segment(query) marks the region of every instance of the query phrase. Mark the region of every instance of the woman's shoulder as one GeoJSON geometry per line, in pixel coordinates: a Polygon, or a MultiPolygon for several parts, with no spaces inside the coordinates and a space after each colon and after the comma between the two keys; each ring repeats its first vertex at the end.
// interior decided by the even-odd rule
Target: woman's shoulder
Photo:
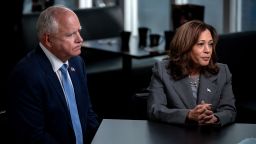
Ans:
{"type": "Polygon", "coordinates": [[[162,66],[166,67],[167,65],[168,67],[169,61],[168,59],[163,59],[161,60],[156,62],[155,65],[162,66]]]}
{"type": "Polygon", "coordinates": [[[217,65],[219,68],[219,73],[230,73],[230,71],[228,65],[224,63],[217,63],[217,65]]]}
{"type": "Polygon", "coordinates": [[[218,62],[219,63],[215,63],[220,67],[224,67],[228,65],[227,64],[218,62]]]}
{"type": "Polygon", "coordinates": [[[228,65],[224,63],[217,63],[217,66],[221,69],[228,69],[228,65]]]}
{"type": "Polygon", "coordinates": [[[156,62],[155,63],[152,70],[153,70],[153,72],[167,73],[168,70],[169,60],[164,59],[156,62]]]}

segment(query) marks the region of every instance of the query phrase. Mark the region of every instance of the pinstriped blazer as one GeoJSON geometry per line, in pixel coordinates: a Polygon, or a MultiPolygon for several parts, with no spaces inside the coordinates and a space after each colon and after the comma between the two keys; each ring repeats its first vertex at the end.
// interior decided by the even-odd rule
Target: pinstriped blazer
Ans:
{"type": "Polygon", "coordinates": [[[227,65],[225,64],[218,63],[220,70],[217,75],[211,75],[209,78],[202,74],[200,76],[200,82],[198,90],[197,100],[195,101],[193,96],[191,87],[189,83],[189,78],[187,77],[177,81],[174,80],[170,74],[170,70],[166,68],[169,62],[168,60],[165,60],[155,63],[152,70],[152,75],[150,84],[148,88],[149,92],[148,105],[147,109],[149,118],[151,119],[169,123],[180,124],[185,124],[186,117],[190,109],[192,109],[203,100],[207,103],[212,104],[212,109],[215,115],[219,118],[221,125],[225,125],[231,123],[235,121],[236,113],[235,100],[234,95],[232,89],[232,83],[231,74],[227,65]]]}

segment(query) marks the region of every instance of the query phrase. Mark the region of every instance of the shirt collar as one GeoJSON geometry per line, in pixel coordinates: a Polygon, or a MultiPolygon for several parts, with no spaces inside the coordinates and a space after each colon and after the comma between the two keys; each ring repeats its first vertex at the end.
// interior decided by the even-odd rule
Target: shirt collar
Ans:
{"type": "MultiPolygon", "coordinates": [[[[54,72],[58,71],[59,69],[64,63],[53,54],[46,48],[44,47],[42,43],[39,43],[40,46],[44,53],[45,53],[51,64],[54,72]]],[[[67,60],[65,63],[66,64],[69,66],[69,64],[67,60]]]]}

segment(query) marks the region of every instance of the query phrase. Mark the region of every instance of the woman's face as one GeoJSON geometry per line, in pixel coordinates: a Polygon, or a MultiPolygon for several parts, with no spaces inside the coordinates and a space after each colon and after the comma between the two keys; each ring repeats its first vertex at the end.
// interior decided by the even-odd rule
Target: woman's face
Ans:
{"type": "Polygon", "coordinates": [[[206,66],[208,65],[211,58],[212,53],[213,49],[213,40],[211,34],[209,30],[206,30],[201,33],[197,42],[193,47],[191,53],[191,57],[194,63],[199,66],[206,66]]]}

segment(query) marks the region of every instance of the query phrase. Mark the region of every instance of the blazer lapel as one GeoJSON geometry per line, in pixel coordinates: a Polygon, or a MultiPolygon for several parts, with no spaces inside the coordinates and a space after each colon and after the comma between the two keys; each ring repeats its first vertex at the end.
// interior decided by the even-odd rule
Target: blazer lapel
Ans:
{"type": "MultiPolygon", "coordinates": [[[[88,110],[86,110],[86,104],[85,106],[86,101],[82,95],[85,95],[85,93],[82,94],[81,91],[83,88],[81,86],[80,81],[83,81],[79,77],[78,75],[80,74],[78,69],[75,68],[77,68],[74,61],[70,60],[69,63],[69,69],[68,67],[69,74],[71,78],[75,94],[77,107],[79,115],[80,121],[86,121],[85,117],[84,112],[88,110]]],[[[81,123],[81,124],[83,128],[85,127],[85,123],[81,123]]]]}
{"type": "Polygon", "coordinates": [[[216,82],[217,76],[213,75],[210,77],[206,77],[205,75],[201,75],[200,78],[200,84],[199,89],[197,102],[198,104],[202,102],[203,101],[207,103],[211,103],[213,99],[215,94],[217,91],[217,87],[215,83],[214,84],[215,80],[216,82]]]}
{"type": "Polygon", "coordinates": [[[48,71],[47,75],[48,74],[49,81],[55,90],[57,94],[56,95],[60,100],[61,104],[64,109],[67,120],[68,121],[70,126],[72,127],[72,123],[70,113],[65,97],[64,93],[62,89],[62,87],[56,74],[56,73],[53,72],[49,73],[48,71]]]}
{"type": "Polygon", "coordinates": [[[68,109],[64,93],[62,89],[62,87],[56,74],[53,72],[49,73],[48,71],[47,75],[48,73],[48,77],[49,81],[56,91],[62,104],[65,109],[65,111],[69,112],[69,109],[68,109]]]}
{"type": "Polygon", "coordinates": [[[196,105],[196,100],[194,100],[194,96],[193,98],[191,87],[190,87],[188,78],[187,77],[185,78],[174,82],[174,87],[176,91],[180,97],[184,104],[187,108],[194,108],[196,105]]]}
{"type": "Polygon", "coordinates": [[[69,120],[71,124],[71,121],[68,107],[66,102],[64,93],[62,89],[62,87],[56,74],[52,69],[51,63],[50,62],[46,56],[41,49],[42,48],[38,48],[37,50],[37,54],[40,55],[41,59],[40,60],[42,64],[43,65],[45,66],[42,70],[46,76],[47,78],[47,80],[45,81],[49,82],[49,86],[50,84],[54,90],[55,90],[57,94],[52,96],[58,96],[58,98],[59,98],[63,108],[64,108],[66,113],[67,119],[69,119],[69,120]]]}
{"type": "Polygon", "coordinates": [[[80,97],[79,92],[80,86],[79,82],[79,78],[77,76],[77,72],[75,68],[76,67],[73,67],[71,62],[70,61],[70,65],[68,69],[69,74],[71,78],[75,94],[76,98],[77,105],[79,105],[80,98],[79,95],[80,97]]]}
{"type": "Polygon", "coordinates": [[[69,66],[68,70],[70,77],[72,81],[73,86],[75,94],[76,100],[77,109],[80,117],[80,119],[84,119],[83,115],[82,113],[86,111],[84,103],[85,103],[84,97],[81,96],[85,94],[83,93],[82,95],[81,90],[82,90],[81,83],[80,84],[81,78],[79,76],[78,72],[81,72],[78,69],[77,65],[74,64],[74,61],[70,60],[69,62],[69,66]]]}

